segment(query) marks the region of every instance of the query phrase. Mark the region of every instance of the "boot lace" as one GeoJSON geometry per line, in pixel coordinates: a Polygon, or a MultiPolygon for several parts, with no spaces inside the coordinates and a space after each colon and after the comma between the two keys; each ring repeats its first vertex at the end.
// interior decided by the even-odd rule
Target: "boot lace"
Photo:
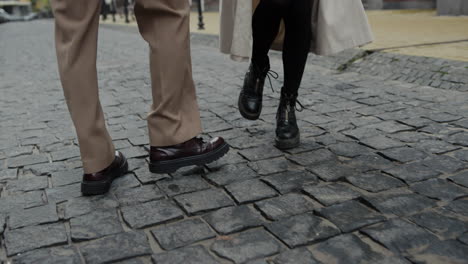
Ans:
{"type": "Polygon", "coordinates": [[[269,70],[266,75],[267,79],[268,78],[270,85],[270,87],[273,93],[278,92],[274,89],[271,78],[275,79],[276,81],[279,77],[279,74],[276,72],[272,70],[269,70]]]}

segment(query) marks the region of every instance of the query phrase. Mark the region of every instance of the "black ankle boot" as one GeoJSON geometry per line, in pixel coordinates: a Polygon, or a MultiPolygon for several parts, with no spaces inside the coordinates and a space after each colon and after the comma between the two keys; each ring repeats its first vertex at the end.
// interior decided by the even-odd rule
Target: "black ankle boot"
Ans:
{"type": "Polygon", "coordinates": [[[295,114],[295,110],[297,99],[297,95],[288,94],[282,91],[279,105],[277,113],[277,117],[276,139],[275,138],[276,147],[280,149],[289,149],[294,148],[299,146],[300,142],[300,133],[298,128],[295,114]]]}
{"type": "Polygon", "coordinates": [[[265,79],[270,69],[269,61],[267,58],[265,65],[261,66],[257,65],[252,62],[250,66],[248,71],[245,76],[243,87],[239,96],[238,104],[239,110],[242,116],[247,119],[252,120],[257,120],[261,113],[262,107],[262,103],[263,91],[265,79]]]}

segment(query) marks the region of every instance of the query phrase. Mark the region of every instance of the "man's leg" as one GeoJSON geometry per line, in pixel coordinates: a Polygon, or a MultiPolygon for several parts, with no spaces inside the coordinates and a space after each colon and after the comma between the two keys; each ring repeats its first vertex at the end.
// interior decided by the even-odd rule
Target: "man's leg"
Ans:
{"type": "Polygon", "coordinates": [[[149,43],[150,51],[150,68],[151,74],[153,103],[147,118],[150,138],[150,145],[160,147],[174,145],[187,141],[201,133],[201,124],[192,73],[190,46],[189,23],[189,0],[137,0],[135,6],[135,14],[142,37],[149,43]]]}
{"type": "Polygon", "coordinates": [[[148,118],[149,133],[151,146],[150,155],[150,171],[157,173],[171,173],[182,167],[194,165],[203,165],[218,159],[228,152],[229,147],[222,138],[215,138],[208,143],[195,137],[201,133],[201,123],[192,74],[190,47],[189,18],[190,9],[188,0],[136,0],[135,13],[141,35],[150,45],[150,69],[151,73],[153,102],[148,118]]]}
{"type": "Polygon", "coordinates": [[[55,18],[55,29],[56,49],[61,80],[66,100],[77,134],[85,173],[95,173],[108,167],[115,159],[114,147],[111,139],[106,129],[104,116],[98,96],[98,89],[96,63],[98,26],[101,1],[93,0],[53,0],[52,5],[55,18]]]}

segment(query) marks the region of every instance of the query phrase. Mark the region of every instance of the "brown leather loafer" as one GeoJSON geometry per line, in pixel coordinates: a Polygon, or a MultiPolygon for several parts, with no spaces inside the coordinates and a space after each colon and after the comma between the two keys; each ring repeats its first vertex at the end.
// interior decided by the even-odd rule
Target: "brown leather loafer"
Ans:
{"type": "Polygon", "coordinates": [[[98,195],[103,194],[108,192],[110,188],[113,181],[117,178],[126,174],[128,170],[128,164],[126,159],[123,154],[116,150],[114,161],[105,169],[99,172],[90,174],[84,174],[81,189],[82,194],[86,196],[93,195],[98,195]]]}
{"type": "Polygon", "coordinates": [[[154,173],[172,173],[183,167],[195,165],[204,165],[217,160],[226,154],[229,150],[229,146],[222,137],[217,137],[208,142],[203,141],[201,138],[194,138],[183,143],[177,145],[165,147],[150,147],[150,159],[149,170],[154,173]]]}

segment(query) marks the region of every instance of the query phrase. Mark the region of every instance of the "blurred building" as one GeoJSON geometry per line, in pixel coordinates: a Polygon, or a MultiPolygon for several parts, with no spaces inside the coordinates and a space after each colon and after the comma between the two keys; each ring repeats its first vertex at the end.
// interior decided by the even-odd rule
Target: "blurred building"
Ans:
{"type": "Polygon", "coordinates": [[[32,6],[30,1],[25,1],[5,0],[0,0],[0,8],[2,9],[7,13],[14,16],[24,16],[30,14],[32,11],[32,6]]]}

